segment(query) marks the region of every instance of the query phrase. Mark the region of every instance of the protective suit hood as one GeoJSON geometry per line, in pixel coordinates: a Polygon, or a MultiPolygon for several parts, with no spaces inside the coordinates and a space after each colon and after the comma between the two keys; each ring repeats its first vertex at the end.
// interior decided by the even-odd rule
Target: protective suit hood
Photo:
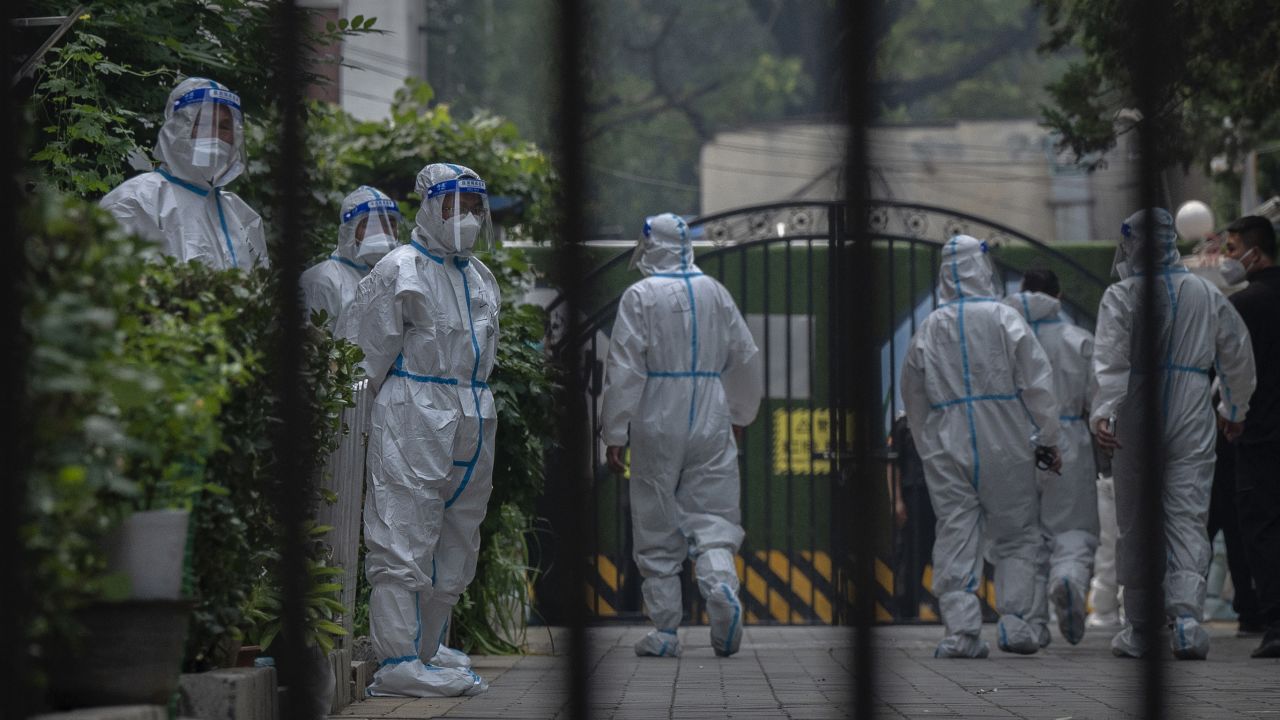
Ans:
{"type": "Polygon", "coordinates": [[[1113,275],[1123,279],[1141,272],[1142,266],[1141,250],[1146,237],[1153,237],[1156,244],[1156,266],[1157,270],[1178,265],[1182,260],[1176,245],[1177,233],[1172,215],[1162,208],[1152,208],[1150,212],[1151,228],[1147,228],[1147,212],[1140,210],[1134,213],[1125,220],[1121,229],[1122,237],[1118,246],[1112,270],[1113,275]]]}
{"type": "Polygon", "coordinates": [[[996,296],[993,268],[988,255],[988,247],[986,243],[966,235],[955,235],[944,245],[941,255],[939,282],[939,297],[944,303],[961,298],[985,297],[990,298],[996,296]]]}
{"type": "Polygon", "coordinates": [[[688,224],[679,216],[673,213],[664,213],[646,219],[642,235],[633,254],[630,267],[641,270],[645,275],[671,273],[696,272],[688,224]]]}
{"type": "Polygon", "coordinates": [[[207,78],[191,77],[179,83],[170,94],[164,110],[165,119],[155,147],[155,154],[161,163],[161,171],[186,182],[205,189],[226,186],[245,171],[243,119],[238,95],[216,82],[207,78]],[[229,109],[233,128],[233,140],[229,143],[218,136],[218,114],[221,108],[229,109]]]}
{"type": "Polygon", "coordinates": [[[1006,298],[1005,303],[1019,311],[1029,323],[1056,318],[1061,312],[1061,302],[1057,298],[1038,292],[1020,292],[1006,298]]]}
{"type": "Polygon", "coordinates": [[[491,221],[486,184],[476,172],[464,166],[451,163],[433,163],[424,167],[417,175],[415,189],[423,200],[416,217],[416,226],[413,231],[413,241],[435,256],[453,255],[469,257],[476,251],[489,250],[491,239],[491,221]],[[471,212],[453,212],[449,218],[444,217],[446,200],[454,210],[473,203],[471,212]]]}
{"type": "Polygon", "coordinates": [[[399,217],[399,211],[395,201],[377,189],[369,186],[361,186],[346,197],[342,203],[336,255],[357,265],[366,273],[383,256],[400,244],[395,230],[399,217]],[[357,231],[362,221],[366,224],[363,240],[357,239],[357,231]]]}

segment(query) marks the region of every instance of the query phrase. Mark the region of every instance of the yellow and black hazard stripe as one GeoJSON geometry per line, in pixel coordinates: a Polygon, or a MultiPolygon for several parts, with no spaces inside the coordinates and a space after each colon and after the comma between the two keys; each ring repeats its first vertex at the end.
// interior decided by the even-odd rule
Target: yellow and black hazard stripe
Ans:
{"type": "MultiPolygon", "coordinates": [[[[835,603],[838,594],[833,577],[832,559],[827,552],[798,551],[789,555],[781,550],[750,550],[736,557],[747,624],[830,624],[837,621],[835,603]]],[[[642,616],[644,608],[628,606],[639,603],[638,592],[632,589],[630,603],[626,600],[625,583],[640,580],[627,575],[637,573],[629,557],[624,561],[599,553],[591,561],[593,568],[585,588],[587,606],[595,617],[603,619],[628,619],[642,616]]],[[[875,563],[876,622],[889,623],[897,620],[894,596],[895,577],[892,568],[878,557],[875,563]]],[[[920,607],[913,619],[932,623],[939,620],[932,591],[932,567],[926,564],[920,579],[920,607]]],[[[986,620],[995,619],[995,588],[989,568],[977,592],[986,620]]],[[[690,619],[706,623],[705,610],[699,597],[685,597],[690,619]]],[[[850,586],[844,599],[851,604],[854,600],[854,590],[850,586]]],[[[684,580],[687,588],[697,587],[690,576],[684,580]]]]}

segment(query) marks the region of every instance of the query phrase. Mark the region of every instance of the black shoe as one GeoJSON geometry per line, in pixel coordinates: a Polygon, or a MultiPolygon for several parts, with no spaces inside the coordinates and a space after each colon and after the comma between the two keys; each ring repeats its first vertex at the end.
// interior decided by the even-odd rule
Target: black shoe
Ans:
{"type": "Polygon", "coordinates": [[[1266,634],[1261,644],[1251,654],[1251,658],[1280,658],[1280,629],[1270,629],[1266,634]]]}
{"type": "Polygon", "coordinates": [[[1241,619],[1238,624],[1236,638],[1260,637],[1266,632],[1267,628],[1263,623],[1245,619],[1241,619]]]}

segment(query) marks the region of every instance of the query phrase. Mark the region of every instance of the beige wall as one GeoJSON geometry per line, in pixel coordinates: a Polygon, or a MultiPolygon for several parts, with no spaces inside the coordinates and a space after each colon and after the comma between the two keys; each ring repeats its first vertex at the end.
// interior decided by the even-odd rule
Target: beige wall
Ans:
{"type": "MultiPolygon", "coordinates": [[[[1006,121],[963,121],[947,125],[874,127],[869,132],[873,195],[878,198],[941,206],[988,218],[1047,241],[1112,238],[1122,219],[1136,207],[1135,181],[1138,160],[1127,135],[1106,158],[1106,166],[1091,173],[1081,173],[1068,164],[1058,162],[1047,132],[1031,119],[1006,121]]],[[[795,123],[722,133],[701,148],[701,213],[788,199],[831,199],[843,195],[840,173],[845,133],[840,125],[795,123]]],[[[1170,177],[1171,191],[1165,201],[1173,207],[1193,197],[1207,200],[1207,180],[1200,176],[1185,177],[1170,177]]]]}

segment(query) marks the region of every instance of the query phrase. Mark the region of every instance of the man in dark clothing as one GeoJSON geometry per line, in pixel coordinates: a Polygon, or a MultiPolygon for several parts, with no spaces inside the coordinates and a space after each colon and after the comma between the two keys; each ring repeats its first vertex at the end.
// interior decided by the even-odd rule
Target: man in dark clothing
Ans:
{"type": "MultiPolygon", "coordinates": [[[[895,456],[895,470],[890,491],[894,506],[894,518],[897,531],[895,546],[895,598],[898,604],[897,615],[898,619],[913,619],[919,617],[922,602],[925,598],[922,577],[924,568],[930,561],[933,546],[936,520],[926,486],[923,465],[905,415],[901,415],[892,425],[891,447],[895,456]]],[[[931,609],[936,613],[937,609],[934,603],[930,602],[931,609]]]]}
{"type": "Polygon", "coordinates": [[[1257,385],[1236,451],[1236,486],[1239,523],[1253,577],[1259,619],[1266,627],[1261,644],[1251,655],[1256,658],[1280,658],[1280,472],[1276,472],[1280,464],[1280,267],[1276,266],[1276,232],[1268,219],[1257,216],[1245,216],[1228,226],[1224,252],[1227,258],[1221,269],[1229,282],[1239,282],[1230,278],[1243,269],[1250,285],[1230,298],[1250,332],[1256,368],[1257,385]]]}
{"type": "Polygon", "coordinates": [[[1234,591],[1231,606],[1238,618],[1238,637],[1260,636],[1266,630],[1258,618],[1258,609],[1248,557],[1238,519],[1236,492],[1236,445],[1228,442],[1223,432],[1219,431],[1217,438],[1215,467],[1207,525],[1207,533],[1211,543],[1221,530],[1225,544],[1227,568],[1230,574],[1234,591]]]}

